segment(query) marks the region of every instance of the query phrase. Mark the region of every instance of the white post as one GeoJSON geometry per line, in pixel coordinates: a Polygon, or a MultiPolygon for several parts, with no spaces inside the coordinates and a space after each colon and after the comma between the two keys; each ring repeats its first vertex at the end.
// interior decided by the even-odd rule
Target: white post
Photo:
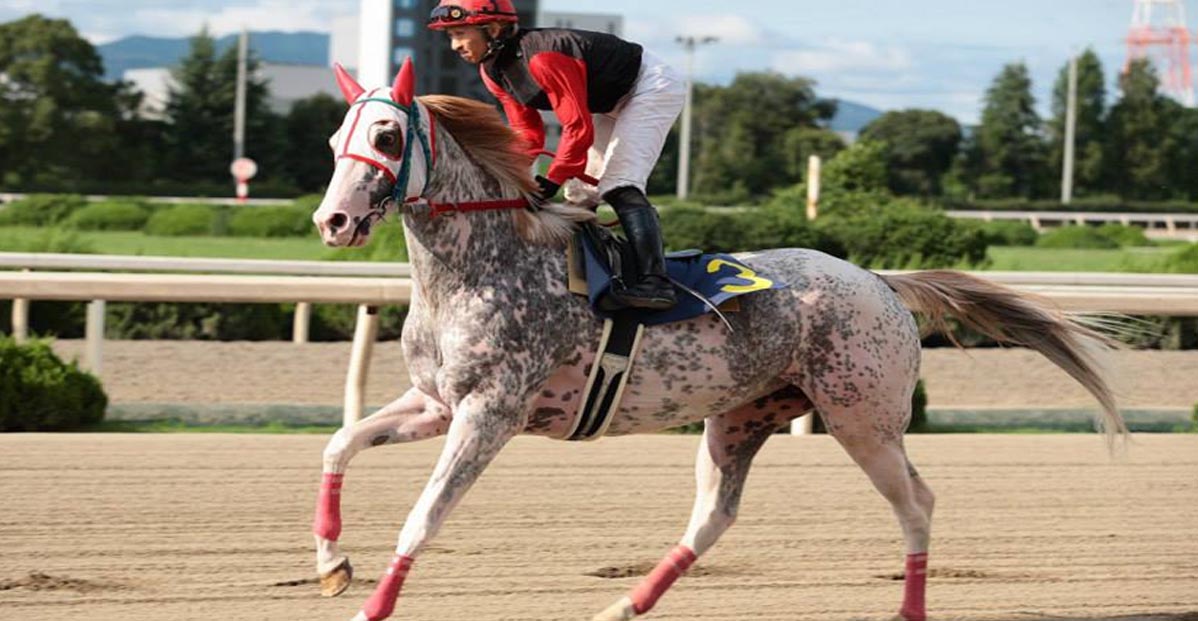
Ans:
{"type": "Polygon", "coordinates": [[[85,364],[88,371],[97,376],[102,374],[102,348],[105,332],[105,318],[106,302],[102,300],[94,300],[87,305],[85,336],[86,340],[86,353],[85,364]]]}
{"type": "Polygon", "coordinates": [[[21,298],[13,299],[11,320],[12,326],[12,334],[14,339],[18,344],[25,343],[29,337],[29,318],[30,300],[21,298]]]}
{"type": "Polygon", "coordinates": [[[293,343],[300,344],[309,342],[311,311],[311,303],[307,302],[298,302],[295,308],[295,312],[293,322],[293,343]]]}
{"type": "Polygon", "coordinates": [[[1072,201],[1074,177],[1075,143],[1077,112],[1078,67],[1077,55],[1070,57],[1068,72],[1068,87],[1065,134],[1064,139],[1064,157],[1062,174],[1061,203],[1068,206],[1072,201]]]}
{"type": "Polygon", "coordinates": [[[813,435],[814,419],[815,413],[811,412],[791,421],[791,435],[813,435]]]}
{"type": "Polygon", "coordinates": [[[377,307],[359,305],[349,368],[347,375],[344,401],[343,426],[347,427],[361,420],[363,413],[367,378],[374,343],[377,337],[379,317],[377,307]]]}
{"type": "Polygon", "coordinates": [[[821,187],[821,158],[817,155],[811,155],[808,161],[807,184],[807,198],[806,213],[808,221],[813,221],[817,218],[821,187]]]}

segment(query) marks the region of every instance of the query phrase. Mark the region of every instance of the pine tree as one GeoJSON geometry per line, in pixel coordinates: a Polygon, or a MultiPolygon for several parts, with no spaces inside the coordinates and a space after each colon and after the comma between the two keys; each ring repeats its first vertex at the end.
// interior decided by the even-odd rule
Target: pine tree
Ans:
{"type": "Polygon", "coordinates": [[[1113,184],[1113,189],[1126,199],[1150,200],[1168,198],[1174,193],[1170,187],[1168,155],[1165,146],[1169,120],[1165,110],[1178,104],[1167,101],[1159,92],[1159,80],[1153,67],[1147,59],[1131,62],[1126,73],[1120,77],[1121,98],[1111,109],[1106,156],[1109,176],[1113,184]]]}
{"type": "MultiPolygon", "coordinates": [[[[170,175],[180,180],[221,182],[230,180],[228,167],[231,160],[237,69],[237,49],[234,45],[218,56],[214,39],[206,28],[192,38],[189,53],[172,72],[175,85],[171,88],[166,106],[166,115],[169,125],[166,131],[170,175]]],[[[260,174],[279,173],[277,163],[281,158],[280,123],[267,107],[268,88],[265,82],[254,77],[259,65],[252,51],[247,58],[246,133],[246,155],[259,160],[260,174]]]]}
{"type": "MultiPolygon", "coordinates": [[[[1104,190],[1104,153],[1106,113],[1106,91],[1104,71],[1100,59],[1091,49],[1087,49],[1078,59],[1077,111],[1075,141],[1074,196],[1094,195],[1104,190]]],[[[1050,141],[1049,154],[1049,165],[1055,179],[1060,179],[1063,163],[1068,90],[1069,68],[1067,63],[1061,70],[1054,89],[1052,107],[1053,116],[1047,125],[1050,141]]]]}
{"type": "Polygon", "coordinates": [[[977,169],[970,171],[975,189],[980,196],[993,198],[1016,197],[1031,198],[1039,192],[1045,180],[1045,146],[1041,133],[1041,121],[1035,109],[1035,100],[1031,92],[1032,84],[1025,64],[1016,63],[1004,67],[987,92],[980,126],[977,128],[973,143],[976,152],[969,159],[976,163],[977,169]]]}

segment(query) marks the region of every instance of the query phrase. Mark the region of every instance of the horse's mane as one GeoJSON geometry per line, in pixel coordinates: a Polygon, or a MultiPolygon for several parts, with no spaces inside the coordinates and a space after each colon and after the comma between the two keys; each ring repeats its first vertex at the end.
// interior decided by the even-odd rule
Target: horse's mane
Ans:
{"type": "MultiPolygon", "coordinates": [[[[530,174],[531,161],[522,148],[518,134],[506,126],[495,108],[484,103],[469,99],[444,95],[419,96],[420,101],[464,150],[472,161],[506,188],[517,191],[528,198],[538,193],[538,187],[530,174]]],[[[545,205],[535,213],[524,210],[513,210],[517,232],[528,241],[549,245],[563,245],[569,238],[577,223],[594,219],[594,214],[588,209],[571,205],[552,204],[545,205]]]]}

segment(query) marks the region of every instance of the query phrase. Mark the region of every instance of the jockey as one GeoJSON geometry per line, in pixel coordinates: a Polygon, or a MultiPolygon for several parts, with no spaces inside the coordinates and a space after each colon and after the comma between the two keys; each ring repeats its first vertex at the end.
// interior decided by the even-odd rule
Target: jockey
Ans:
{"type": "MultiPolygon", "coordinates": [[[[638,45],[608,34],[570,29],[520,29],[512,0],[441,0],[430,16],[428,28],[447,32],[453,50],[469,63],[478,64],[484,85],[498,98],[513,129],[521,135],[531,156],[542,150],[546,136],[539,110],[553,110],[563,128],[557,155],[545,175],[537,177],[543,199],[551,199],[566,182],[585,172],[600,180],[597,195],[613,206],[636,255],[638,281],[628,284],[617,278],[612,287],[612,296],[625,305],[653,309],[671,308],[677,300],[666,273],[658,214],[645,195],[646,184],[668,134],[684,105],[685,85],[673,69],[638,45]]],[[[567,200],[594,206],[599,201],[576,181],[566,185],[567,200]]]]}

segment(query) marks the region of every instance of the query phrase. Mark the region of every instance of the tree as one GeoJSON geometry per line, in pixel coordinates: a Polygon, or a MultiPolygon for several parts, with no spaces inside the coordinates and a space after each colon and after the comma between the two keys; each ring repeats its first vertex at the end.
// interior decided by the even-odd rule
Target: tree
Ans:
{"type": "Polygon", "coordinates": [[[828,162],[823,171],[822,185],[826,192],[842,192],[886,194],[888,182],[886,148],[885,144],[866,140],[860,140],[841,152],[828,162]]]}
{"type": "Polygon", "coordinates": [[[835,101],[817,99],[811,79],[789,78],[777,73],[740,73],[729,87],[696,87],[696,125],[699,133],[694,185],[697,193],[711,195],[743,194],[745,198],[766,194],[773,188],[793,184],[800,179],[787,175],[784,137],[793,129],[800,127],[813,128],[835,115],[835,101]]]}
{"type": "Polygon", "coordinates": [[[968,172],[975,190],[980,196],[997,198],[1010,197],[1033,198],[1045,180],[1045,146],[1041,136],[1041,121],[1035,109],[1035,100],[1031,91],[1032,84],[1026,67],[1022,62],[1005,66],[987,91],[980,125],[971,144],[976,151],[965,158],[974,165],[968,172]]]}
{"type": "Polygon", "coordinates": [[[1166,114],[1167,109],[1180,106],[1166,100],[1159,92],[1159,80],[1150,62],[1146,60],[1133,61],[1120,79],[1121,98],[1111,109],[1108,131],[1107,157],[1108,173],[1115,191],[1124,198],[1146,200],[1166,198],[1172,194],[1169,185],[1169,164],[1165,146],[1170,115],[1166,114]]]}
{"type": "Polygon", "coordinates": [[[51,19],[36,14],[0,25],[0,169],[5,183],[71,181],[96,176],[97,172],[115,160],[112,152],[116,144],[116,87],[102,81],[103,69],[100,58],[91,44],[80,37],[69,21],[51,19]]]}
{"type": "Polygon", "coordinates": [[[1165,150],[1168,155],[1170,187],[1177,198],[1183,198],[1191,201],[1198,200],[1198,175],[1193,173],[1198,167],[1198,109],[1185,108],[1170,101],[1173,112],[1166,114],[1173,121],[1168,125],[1165,150]]]}
{"type": "MultiPolygon", "coordinates": [[[[175,83],[170,90],[165,112],[168,122],[165,138],[171,174],[181,180],[226,181],[230,179],[228,169],[231,160],[237,68],[237,48],[231,47],[218,57],[214,40],[206,28],[192,38],[189,53],[171,73],[175,83]]],[[[282,144],[280,123],[267,107],[267,83],[254,77],[259,64],[252,51],[247,60],[246,119],[246,155],[258,161],[260,171],[268,175],[281,173],[282,144]]]]}
{"type": "Polygon", "coordinates": [[[962,129],[956,120],[942,113],[928,110],[904,110],[886,113],[863,128],[860,136],[862,140],[882,143],[887,175],[887,185],[893,193],[901,195],[939,196],[942,192],[941,178],[947,173],[958,153],[962,138],[962,129]]]}
{"type": "MultiPolygon", "coordinates": [[[[1105,140],[1106,96],[1105,78],[1101,61],[1092,49],[1087,49],[1078,59],[1077,109],[1075,143],[1074,195],[1096,194],[1104,189],[1103,153],[1105,140]]],[[[1048,122],[1049,146],[1049,168],[1053,173],[1053,179],[1060,179],[1063,163],[1069,72],[1069,67],[1067,63],[1061,70],[1054,88],[1052,106],[1053,118],[1048,122]]]]}
{"type": "Polygon", "coordinates": [[[847,147],[844,140],[833,131],[819,127],[800,126],[793,128],[783,136],[781,154],[784,165],[785,178],[792,182],[806,181],[809,156],[817,155],[826,163],[847,147]]]}
{"type": "Polygon", "coordinates": [[[290,179],[305,192],[319,191],[327,182],[331,174],[328,139],[340,126],[346,111],[345,102],[322,93],[295,102],[285,120],[285,135],[287,146],[282,163],[290,179]]]}

